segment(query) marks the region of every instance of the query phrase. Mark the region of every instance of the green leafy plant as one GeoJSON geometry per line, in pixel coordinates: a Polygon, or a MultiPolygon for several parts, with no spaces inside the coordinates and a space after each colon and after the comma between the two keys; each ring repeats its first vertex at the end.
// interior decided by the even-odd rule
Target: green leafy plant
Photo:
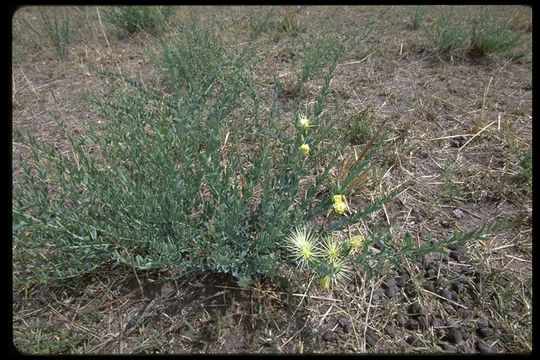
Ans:
{"type": "MultiPolygon", "coordinates": [[[[15,141],[30,147],[32,159],[20,159],[23,174],[14,186],[13,231],[17,245],[14,257],[20,266],[15,278],[36,281],[51,281],[75,277],[102,266],[124,266],[141,270],[168,269],[179,276],[204,271],[231,273],[244,286],[262,276],[275,276],[288,258],[284,240],[291,230],[322,216],[333,206],[329,197],[320,195],[330,191],[343,191],[365,167],[381,140],[372,143],[342,182],[335,179],[331,171],[348,145],[322,114],[337,60],[329,57],[321,89],[316,96],[313,108],[306,114],[294,113],[292,118],[283,122],[277,103],[278,88],[274,89],[270,111],[262,111],[260,96],[254,84],[256,37],[237,53],[228,53],[217,35],[209,29],[193,24],[185,27],[173,41],[162,42],[162,61],[169,87],[166,91],[149,88],[136,80],[103,70],[99,74],[105,78],[118,80],[106,96],[92,95],[89,100],[93,109],[102,113],[108,120],[101,128],[88,128],[84,137],[76,136],[65,130],[64,135],[70,146],[69,154],[57,154],[54,147],[39,143],[31,135],[15,132],[15,141]],[[299,122],[305,117],[310,125],[299,122]],[[320,168],[320,172],[313,174],[313,168],[320,168]]],[[[366,209],[349,209],[346,215],[337,214],[321,227],[336,231],[364,217],[392,198],[390,196],[372,202],[366,209]]]]}
{"type": "Polygon", "coordinates": [[[105,19],[114,25],[130,34],[140,31],[145,31],[152,34],[158,34],[162,32],[173,11],[173,7],[169,6],[162,6],[158,7],[152,6],[123,6],[119,7],[113,7],[104,12],[105,19]]]}
{"type": "Polygon", "coordinates": [[[505,54],[510,53],[517,48],[521,46],[522,40],[520,35],[512,31],[510,23],[506,22],[498,22],[490,21],[484,13],[479,18],[475,19],[470,31],[470,41],[468,51],[469,56],[476,58],[484,57],[490,54],[495,54],[500,53],[505,54]]]}
{"type": "Polygon", "coordinates": [[[72,26],[70,20],[69,10],[65,9],[48,9],[41,7],[38,8],[39,20],[39,25],[35,26],[28,20],[23,18],[23,21],[26,25],[36,36],[39,42],[45,47],[52,47],[60,58],[64,60],[67,56],[72,36],[72,26]]]}

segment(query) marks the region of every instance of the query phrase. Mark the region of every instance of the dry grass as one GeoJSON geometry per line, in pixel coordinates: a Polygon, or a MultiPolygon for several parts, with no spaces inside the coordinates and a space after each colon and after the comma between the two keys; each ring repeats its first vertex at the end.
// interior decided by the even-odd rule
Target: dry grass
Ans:
{"type": "MultiPolygon", "coordinates": [[[[374,129],[386,123],[392,132],[383,155],[368,177],[359,179],[357,192],[347,201],[364,205],[391,187],[406,183],[412,184],[394,202],[347,232],[364,234],[384,226],[397,247],[408,232],[418,244],[428,241],[428,233],[436,239],[453,230],[466,230],[494,218],[525,213],[527,219],[521,226],[475,241],[453,257],[443,254],[404,262],[401,269],[390,269],[369,279],[359,269],[353,279],[328,292],[310,289],[284,291],[276,284],[265,282],[249,290],[241,289],[228,277],[208,275],[198,278],[167,280],[168,273],[124,273],[101,269],[67,288],[23,287],[14,292],[13,316],[14,344],[20,351],[35,353],[127,353],[252,352],[330,353],[479,352],[478,338],[496,352],[523,353],[532,350],[532,203],[530,183],[516,180],[521,170],[519,153],[532,147],[531,55],[516,62],[498,56],[481,65],[462,58],[439,59],[422,32],[409,29],[402,8],[392,7],[367,41],[354,49],[339,65],[329,98],[336,111],[329,113],[338,128],[361,109],[374,108],[374,129]],[[415,319],[410,306],[417,303],[428,324],[398,326],[397,315],[415,319]],[[404,286],[396,286],[395,297],[384,296],[389,280],[405,274],[411,279],[404,286]],[[480,334],[476,328],[477,319],[489,319],[493,333],[480,334]],[[448,340],[448,330],[455,326],[467,337],[456,343],[448,340]],[[431,263],[435,279],[425,279],[431,263]]],[[[80,97],[88,90],[101,91],[102,81],[91,68],[110,68],[129,73],[159,86],[160,76],[151,64],[156,47],[152,37],[144,34],[118,39],[112,27],[99,19],[96,7],[71,9],[77,30],[66,61],[58,59],[34,39],[20,19],[35,20],[33,8],[24,8],[14,16],[12,127],[35,132],[40,140],[54,142],[58,139],[55,116],[65,121],[72,132],[82,131],[80,124],[99,124],[105,120],[85,109],[80,97]]],[[[268,89],[274,75],[294,84],[294,57],[301,49],[300,42],[323,22],[338,33],[373,15],[379,7],[289,7],[273,15],[292,29],[301,28],[295,36],[278,35],[271,28],[263,38],[259,56],[265,57],[258,70],[257,81],[268,89]]],[[[173,21],[185,21],[193,14],[203,21],[227,21],[239,32],[267,8],[183,8],[175,12],[173,21]]],[[[520,31],[531,49],[531,14],[528,8],[509,7],[514,31],[520,31]]],[[[312,80],[299,92],[290,90],[281,99],[284,117],[293,112],[287,101],[292,97],[307,99],[317,91],[318,83],[312,80]]],[[[231,47],[239,43],[234,31],[223,33],[231,47]]],[[[430,7],[423,21],[436,14],[440,7],[430,7]]],[[[498,17],[508,13],[496,7],[488,9],[498,17]]],[[[21,144],[12,144],[14,152],[25,151],[21,144]]],[[[67,151],[64,143],[57,143],[59,151],[67,151]]],[[[14,181],[18,167],[14,163],[14,181]]],[[[467,8],[456,9],[467,14],[467,8]]]]}

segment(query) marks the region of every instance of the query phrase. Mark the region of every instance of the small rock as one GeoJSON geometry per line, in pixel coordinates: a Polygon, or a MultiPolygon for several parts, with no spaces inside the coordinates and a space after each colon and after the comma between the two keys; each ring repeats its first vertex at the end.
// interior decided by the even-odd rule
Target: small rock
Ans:
{"type": "Polygon", "coordinates": [[[460,219],[464,217],[464,215],[463,211],[457,208],[453,210],[453,215],[458,219],[460,219]]]}
{"type": "Polygon", "coordinates": [[[425,278],[430,279],[435,278],[437,275],[437,270],[432,268],[429,268],[425,274],[425,278]]]}
{"type": "Polygon", "coordinates": [[[414,345],[416,344],[418,340],[416,336],[415,335],[411,335],[406,338],[406,342],[410,345],[414,345]]]}
{"type": "Polygon", "coordinates": [[[400,287],[404,287],[410,279],[410,276],[407,274],[402,274],[396,278],[396,285],[400,287]]]}
{"type": "Polygon", "coordinates": [[[490,346],[481,339],[477,339],[476,344],[477,349],[482,353],[492,353],[494,352],[490,346]]]}
{"type": "Polygon", "coordinates": [[[449,253],[449,257],[456,261],[461,261],[463,257],[464,253],[462,251],[452,250],[449,253]]]}
{"type": "Polygon", "coordinates": [[[450,146],[458,148],[463,146],[467,141],[467,140],[465,137],[461,136],[456,138],[455,138],[450,141],[450,146]]]}
{"type": "Polygon", "coordinates": [[[431,321],[431,325],[435,328],[439,328],[444,326],[444,322],[441,319],[437,318],[433,318],[431,321]]]}
{"type": "Polygon", "coordinates": [[[381,300],[382,297],[384,293],[385,292],[381,289],[377,289],[379,290],[375,290],[372,295],[372,300],[373,302],[377,302],[377,301],[381,300]]]}
{"type": "Polygon", "coordinates": [[[388,288],[395,287],[396,285],[396,279],[394,278],[390,278],[388,279],[387,279],[385,283],[385,287],[388,288]]]}
{"type": "Polygon", "coordinates": [[[411,330],[415,330],[419,328],[420,327],[420,323],[417,320],[413,319],[409,319],[405,326],[407,329],[411,330]]]}
{"type": "Polygon", "coordinates": [[[389,324],[384,327],[384,332],[391,337],[395,337],[395,329],[393,325],[389,324]]]}
{"type": "Polygon", "coordinates": [[[441,220],[443,221],[440,221],[440,225],[445,228],[449,228],[451,227],[451,223],[445,220],[441,220]]]}
{"type": "Polygon", "coordinates": [[[346,317],[343,316],[339,318],[338,322],[340,326],[344,328],[345,327],[350,324],[350,319],[346,317]]]}
{"type": "Polygon", "coordinates": [[[405,294],[409,297],[414,297],[416,294],[417,293],[415,287],[412,285],[410,284],[405,287],[405,294]]]}
{"type": "Polygon", "coordinates": [[[456,300],[456,295],[457,295],[454,291],[444,290],[443,290],[440,295],[445,298],[452,301],[456,300]]]}
{"type": "Polygon", "coordinates": [[[424,315],[419,315],[417,321],[418,319],[419,324],[422,329],[426,329],[428,327],[429,323],[426,316],[424,315]]]}
{"type": "Polygon", "coordinates": [[[395,317],[397,322],[400,326],[404,326],[407,322],[407,318],[401,314],[399,314],[395,317]]]}
{"type": "Polygon", "coordinates": [[[379,337],[376,333],[368,331],[366,334],[366,342],[369,347],[374,347],[376,344],[379,338],[379,337]]]}
{"type": "Polygon", "coordinates": [[[397,292],[397,288],[395,286],[393,287],[388,287],[385,291],[386,296],[389,298],[394,298],[397,292]]]}
{"type": "Polygon", "coordinates": [[[329,330],[328,330],[323,334],[322,339],[322,340],[327,341],[332,341],[336,340],[337,336],[336,335],[333,331],[329,330]]]}
{"type": "Polygon", "coordinates": [[[412,314],[420,314],[421,310],[421,305],[418,303],[412,303],[408,308],[409,313],[412,314]]]}
{"type": "Polygon", "coordinates": [[[428,283],[424,285],[424,288],[429,291],[433,292],[435,291],[435,287],[433,283],[432,282],[428,282],[428,283]]]}
{"type": "Polygon", "coordinates": [[[481,328],[477,330],[478,335],[482,337],[483,338],[491,336],[495,333],[495,330],[489,327],[484,327],[486,328],[481,328]]]}
{"type": "Polygon", "coordinates": [[[453,327],[449,329],[447,333],[447,338],[450,343],[457,344],[461,343],[463,340],[463,335],[459,328],[455,327],[453,327]]]}

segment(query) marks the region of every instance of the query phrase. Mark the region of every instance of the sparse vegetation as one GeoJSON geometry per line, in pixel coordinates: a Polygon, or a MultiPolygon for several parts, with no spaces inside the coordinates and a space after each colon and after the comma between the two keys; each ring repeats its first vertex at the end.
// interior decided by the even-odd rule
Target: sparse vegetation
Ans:
{"type": "Polygon", "coordinates": [[[444,54],[449,54],[463,47],[467,39],[467,33],[465,28],[454,21],[454,9],[445,9],[435,18],[432,29],[428,30],[433,40],[438,51],[444,54]]]}
{"type": "Polygon", "coordinates": [[[38,8],[39,23],[35,24],[23,18],[24,23],[33,33],[44,48],[53,48],[58,56],[63,60],[67,57],[72,35],[72,25],[70,21],[70,15],[64,10],[38,8]]]}
{"type": "MultiPolygon", "coordinates": [[[[497,53],[507,54],[518,48],[523,43],[520,35],[512,32],[509,23],[503,22],[498,22],[490,21],[484,13],[479,18],[474,20],[470,33],[470,42],[468,50],[468,53],[471,57],[478,58],[484,57],[490,54],[499,54],[497,53]]],[[[523,57],[523,54],[518,55],[523,57]]]]}
{"type": "Polygon", "coordinates": [[[531,12],[517,6],[389,7],[87,7],[22,7],[13,17],[13,199],[12,203],[13,305],[13,343],[19,351],[30,354],[269,353],[523,353],[532,349],[532,139],[531,12]],[[505,27],[511,14],[508,35],[519,36],[520,45],[508,51],[486,50],[489,61],[470,61],[472,25],[478,29],[505,27]],[[69,21],[69,57],[49,56],[56,47],[44,34],[42,12],[69,21]],[[110,16],[121,8],[130,21],[114,23],[110,16]],[[120,36],[142,30],[144,35],[120,36]],[[427,31],[412,31],[416,23],[427,31]]]}
{"type": "Polygon", "coordinates": [[[104,14],[105,19],[120,29],[130,34],[140,31],[145,31],[152,34],[158,34],[162,32],[164,26],[172,14],[173,8],[170,6],[155,7],[151,6],[122,6],[109,8],[104,14]]]}
{"type": "Polygon", "coordinates": [[[424,18],[427,12],[427,6],[420,5],[422,6],[416,6],[412,12],[411,14],[411,18],[410,23],[409,25],[411,29],[416,30],[420,28],[422,24],[424,18]]]}

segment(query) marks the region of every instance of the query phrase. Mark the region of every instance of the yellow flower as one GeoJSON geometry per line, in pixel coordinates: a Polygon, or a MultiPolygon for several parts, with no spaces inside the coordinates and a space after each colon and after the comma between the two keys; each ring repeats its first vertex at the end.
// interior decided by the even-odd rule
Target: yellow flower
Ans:
{"type": "Polygon", "coordinates": [[[339,202],[343,202],[343,195],[337,194],[338,195],[333,195],[332,197],[332,201],[334,204],[339,202]]]}
{"type": "Polygon", "coordinates": [[[346,209],[346,205],[344,202],[340,201],[339,202],[335,202],[333,205],[333,208],[336,213],[340,215],[343,215],[346,209]]]}
{"type": "Polygon", "coordinates": [[[299,148],[299,150],[302,154],[307,155],[308,155],[308,154],[310,150],[310,148],[308,144],[302,144],[299,148]]]}
{"type": "Polygon", "coordinates": [[[341,245],[338,240],[337,240],[331,236],[327,236],[324,240],[323,244],[323,248],[326,256],[329,261],[333,262],[337,261],[341,254],[341,245]]]}
{"type": "Polygon", "coordinates": [[[304,129],[307,130],[309,127],[310,126],[309,121],[304,115],[300,116],[299,121],[300,126],[304,129]]]}
{"type": "Polygon", "coordinates": [[[349,246],[350,245],[352,251],[359,249],[362,245],[365,239],[362,235],[352,236],[348,241],[349,246]]]}

